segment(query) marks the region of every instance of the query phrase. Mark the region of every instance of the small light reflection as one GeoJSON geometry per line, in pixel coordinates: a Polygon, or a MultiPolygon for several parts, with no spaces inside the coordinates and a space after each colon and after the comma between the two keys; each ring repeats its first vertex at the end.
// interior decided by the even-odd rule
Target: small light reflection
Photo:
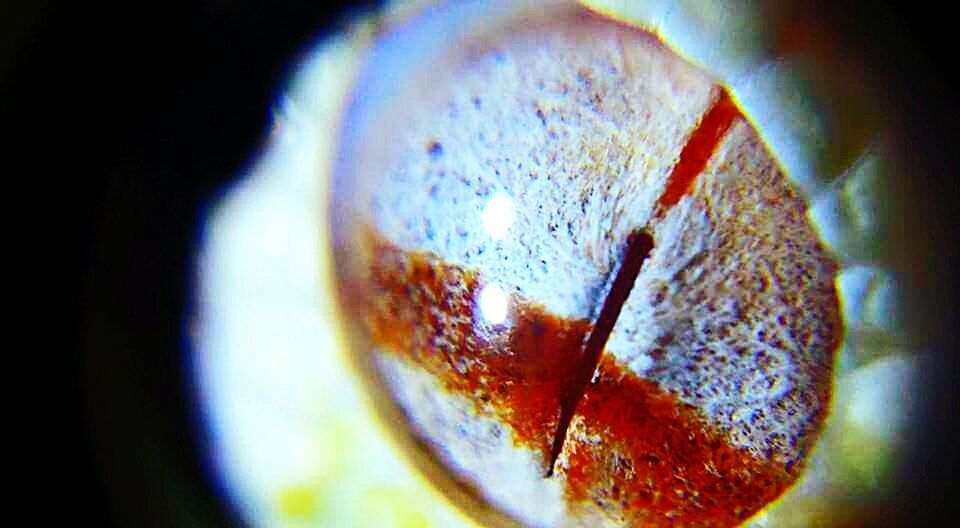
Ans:
{"type": "Polygon", "coordinates": [[[481,214],[481,218],[485,231],[493,238],[499,240],[503,238],[508,230],[514,222],[514,207],[512,198],[504,192],[495,192],[487,202],[481,214]]]}
{"type": "Polygon", "coordinates": [[[506,320],[508,309],[508,299],[507,295],[499,286],[492,284],[484,285],[479,294],[478,304],[481,314],[485,320],[494,325],[502,323],[506,320]]]}

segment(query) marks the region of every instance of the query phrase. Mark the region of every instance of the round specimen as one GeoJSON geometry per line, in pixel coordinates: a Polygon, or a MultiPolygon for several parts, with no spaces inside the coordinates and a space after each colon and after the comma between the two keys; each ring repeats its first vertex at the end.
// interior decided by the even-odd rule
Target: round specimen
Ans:
{"type": "Polygon", "coordinates": [[[837,268],[806,219],[805,204],[725,89],[648,33],[574,9],[461,38],[436,64],[414,70],[339,163],[334,194],[334,236],[341,301],[362,363],[409,430],[443,470],[497,510],[524,524],[539,526],[736,526],[783,493],[797,478],[829,408],[833,356],[842,331],[834,282],[837,268]],[[625,286],[615,285],[630,237],[646,240],[638,276],[625,286]],[[606,312],[613,327],[597,337],[606,312]],[[591,334],[603,352],[588,353],[591,334]],[[619,296],[617,310],[604,308],[619,296]]]}

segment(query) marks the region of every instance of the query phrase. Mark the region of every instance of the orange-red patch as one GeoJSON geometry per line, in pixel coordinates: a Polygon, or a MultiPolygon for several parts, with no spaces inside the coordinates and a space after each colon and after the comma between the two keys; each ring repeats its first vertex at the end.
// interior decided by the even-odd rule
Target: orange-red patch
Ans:
{"type": "MultiPolygon", "coordinates": [[[[485,279],[476,272],[445,263],[429,253],[403,251],[369,231],[367,236],[372,253],[369,284],[351,301],[365,318],[366,329],[379,347],[435,375],[450,392],[473,400],[477,414],[494,416],[511,429],[517,443],[538,451],[546,465],[558,419],[562,395],[578,380],[584,365],[583,342],[593,327],[589,321],[556,317],[530,301],[513,298],[510,323],[497,328],[486,326],[475,309],[475,296],[485,279]]],[[[613,514],[651,526],[685,525],[729,526],[738,524],[783,492],[793,479],[784,469],[729,444],[721,433],[704,420],[697,408],[682,404],[651,381],[644,380],[606,356],[600,359],[598,380],[588,386],[576,411],[575,422],[554,478],[565,479],[567,496],[572,505],[594,504],[613,514]]]]}

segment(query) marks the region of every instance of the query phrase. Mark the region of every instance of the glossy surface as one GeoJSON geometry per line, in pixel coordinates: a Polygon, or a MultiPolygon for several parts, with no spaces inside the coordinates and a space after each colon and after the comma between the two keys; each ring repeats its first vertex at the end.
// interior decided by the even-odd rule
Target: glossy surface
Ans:
{"type": "MultiPolygon", "coordinates": [[[[371,55],[370,44],[406,29],[427,31],[429,24],[403,9],[348,37],[325,42],[305,64],[287,95],[277,102],[277,128],[268,152],[209,220],[202,258],[203,293],[196,328],[202,389],[212,426],[218,474],[250,524],[270,526],[461,525],[469,522],[433,493],[437,488],[453,500],[455,507],[495,526],[507,523],[503,516],[490,516],[490,505],[459,494],[448,469],[425,468],[429,481],[410,472],[407,462],[419,458],[408,442],[390,442],[388,433],[410,434],[409,422],[385,412],[372,421],[369,402],[382,409],[391,399],[365,371],[359,378],[340,352],[356,339],[342,340],[327,233],[331,217],[336,228],[348,217],[326,208],[329,167],[343,147],[339,132],[354,73],[371,55]]],[[[783,230],[806,218],[828,245],[825,253],[839,260],[835,293],[819,282],[820,293],[806,300],[790,288],[768,294],[794,307],[817,306],[816,298],[840,297],[844,324],[829,316],[833,329],[800,324],[762,336],[765,343],[829,341],[847,329],[835,369],[820,370],[813,379],[837,378],[833,404],[820,439],[793,470],[798,478],[785,497],[751,521],[750,526],[855,524],[865,505],[877,504],[890,485],[912,423],[908,409],[917,392],[915,351],[903,327],[900,281],[884,264],[893,251],[886,230],[903,217],[891,214],[889,184],[896,175],[879,143],[867,152],[840,150],[865,144],[863,137],[838,137],[847,130],[830,126],[835,108],[859,123],[876,123],[876,116],[861,113],[870,105],[819,104],[852,100],[846,95],[833,101],[829,74],[809,92],[810,68],[821,65],[803,48],[778,57],[758,37],[757,10],[750,4],[667,2],[606,3],[609,15],[658,31],[667,45],[723,79],[759,137],[753,137],[736,121],[726,135],[773,152],[802,200],[779,187],[778,178],[728,154],[712,161],[686,194],[698,204],[732,204],[757,195],[744,187],[717,201],[719,168],[731,165],[755,181],[776,183],[761,193],[763,206],[744,208],[744,221],[719,230],[722,240],[738,240],[729,234],[755,224],[783,230]],[[848,169],[846,164],[819,165],[821,159],[859,159],[848,169]],[[769,216],[754,213],[775,209],[793,212],[769,216]]],[[[726,305],[697,301],[710,294],[691,280],[703,271],[689,270],[680,275],[686,285],[675,289],[659,276],[643,283],[662,319],[634,321],[630,331],[614,331],[607,352],[620,358],[614,368],[678,374],[697,362],[657,363],[657,359],[674,357],[675,346],[698,351],[697,335],[732,336],[729,321],[714,327],[683,326],[682,321],[726,305]],[[650,342],[651,349],[630,354],[635,342],[650,342]],[[664,326],[663,314],[675,320],[664,326]]],[[[731,259],[729,255],[711,262],[745,292],[803,284],[804,275],[764,258],[731,259]]],[[[510,208],[477,206],[462,217],[491,237],[511,245],[511,233],[537,234],[525,219],[527,207],[501,188],[494,195],[509,198],[510,208]]],[[[571,146],[591,155],[592,162],[581,166],[560,155],[558,159],[608,185],[607,168],[629,159],[618,136],[606,145],[587,142],[571,146]]],[[[457,159],[456,142],[440,137],[414,137],[417,152],[438,154],[437,161],[457,159]]],[[[511,282],[496,280],[490,296],[490,321],[499,321],[505,299],[515,298],[511,282]]],[[[782,356],[757,356],[759,340],[749,339],[751,346],[729,360],[783,367],[782,356]]],[[[624,232],[619,231],[608,252],[589,235],[577,239],[605,261],[622,246],[624,232]]],[[[580,234],[578,222],[545,209],[546,225],[580,234]]],[[[564,290],[564,281],[553,280],[527,297],[553,303],[549,288],[564,290]]],[[[677,127],[679,141],[662,150],[668,160],[681,151],[689,128],[677,127]]],[[[554,133],[563,134],[548,103],[538,107],[554,133]]],[[[678,218],[698,219],[683,198],[674,208],[678,218]]],[[[463,29],[488,22],[485,14],[451,23],[463,29]]],[[[411,51],[394,38],[392,45],[402,57],[411,51]]],[[[655,201],[664,188],[653,184],[648,203],[655,201]]],[[[423,17],[446,18],[450,13],[436,9],[423,17]]],[[[647,151],[634,149],[634,162],[645,160],[647,151]]],[[[568,205],[562,194],[543,203],[568,205]]],[[[763,239],[754,237],[743,248],[756,247],[763,239]]],[[[440,43],[450,35],[433,31],[440,43]]],[[[541,127],[534,107],[531,123],[541,127]]],[[[410,64],[394,61],[399,72],[410,64]]],[[[480,106],[497,103],[484,96],[480,106]]],[[[804,311],[787,312],[792,321],[804,311]]],[[[661,253],[657,266],[670,261],[661,253]]],[[[723,371],[710,379],[730,378],[723,371]]],[[[704,110],[717,99],[708,96],[704,110]]]]}
{"type": "Polygon", "coordinates": [[[595,379],[578,394],[574,429],[578,432],[563,447],[564,457],[556,473],[564,483],[566,500],[572,503],[597,503],[611,516],[651,526],[688,525],[730,526],[749,517],[780,493],[793,477],[786,469],[758,460],[748,450],[731,447],[722,433],[706,421],[693,406],[682,403],[650,381],[643,379],[608,356],[597,365],[584,354],[587,337],[595,329],[589,321],[561,319],[525,299],[511,299],[513,323],[507,328],[487,325],[475,303],[485,281],[481,275],[444,264],[433,255],[404,252],[384,241],[372,237],[371,283],[348,295],[356,300],[352,305],[379,347],[431,373],[448,390],[473,401],[475,413],[493,416],[513,433],[514,442],[537,451],[544,461],[550,460],[550,445],[566,395],[580,387],[584,373],[595,379]]]}
{"type": "MultiPolygon", "coordinates": [[[[834,353],[843,333],[834,281],[837,268],[804,216],[806,205],[724,87],[684,61],[652,35],[576,8],[465,36],[434,69],[412,74],[355,140],[345,143],[334,194],[336,251],[341,300],[357,334],[357,355],[409,431],[443,473],[507,515],[530,525],[653,525],[732,526],[747,519],[779,495],[799,476],[829,408],[834,353]],[[617,284],[620,271],[642,262],[632,287],[617,284]],[[639,232],[647,242],[634,258],[623,253],[639,232]],[[431,86],[429,93],[408,87],[431,86]]],[[[344,123],[362,123],[367,101],[361,99],[344,123]]]]}

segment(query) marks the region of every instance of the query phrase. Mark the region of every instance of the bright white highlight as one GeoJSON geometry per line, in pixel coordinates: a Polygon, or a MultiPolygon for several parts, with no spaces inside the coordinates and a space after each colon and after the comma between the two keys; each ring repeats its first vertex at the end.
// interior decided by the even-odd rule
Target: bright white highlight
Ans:
{"type": "Polygon", "coordinates": [[[508,309],[508,299],[506,294],[501,288],[496,285],[486,285],[481,289],[478,302],[481,314],[490,324],[500,324],[506,320],[508,309]]]}
{"type": "Polygon", "coordinates": [[[512,198],[504,192],[497,192],[492,195],[486,204],[481,214],[481,218],[484,229],[491,237],[498,240],[503,239],[509,229],[514,221],[514,206],[512,198]]]}

